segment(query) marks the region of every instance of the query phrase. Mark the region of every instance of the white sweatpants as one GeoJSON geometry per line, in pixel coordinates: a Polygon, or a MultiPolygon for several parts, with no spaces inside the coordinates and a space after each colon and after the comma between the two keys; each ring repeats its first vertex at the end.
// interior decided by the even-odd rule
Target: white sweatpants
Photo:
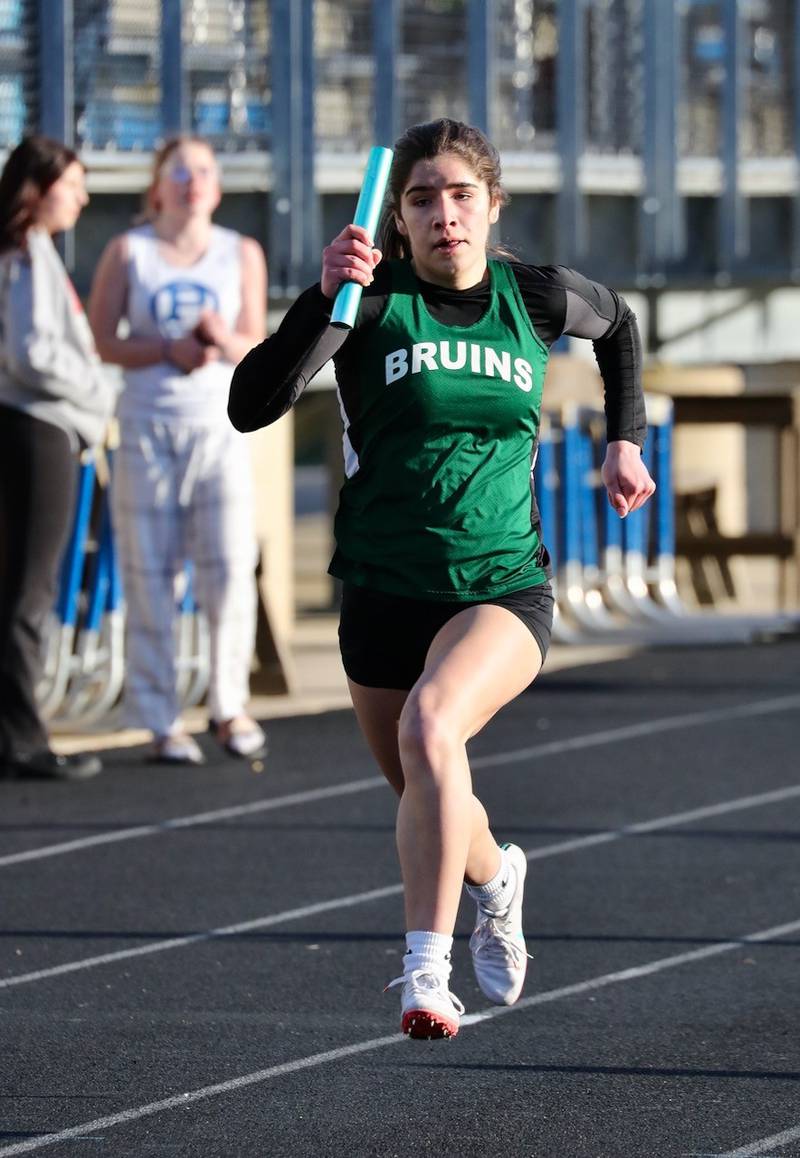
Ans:
{"type": "Polygon", "coordinates": [[[244,438],[225,422],[212,429],[127,418],[121,425],[121,444],[115,455],[112,486],[113,515],[127,609],[125,707],[129,723],[164,736],[179,726],[180,710],[176,688],[175,630],[177,613],[174,582],[188,560],[193,561],[195,598],[208,620],[210,635],[210,678],[207,703],[212,719],[226,720],[244,711],[249,692],[249,673],[254,648],[257,594],[254,574],[257,554],[254,532],[253,491],[249,451],[244,438]]]}

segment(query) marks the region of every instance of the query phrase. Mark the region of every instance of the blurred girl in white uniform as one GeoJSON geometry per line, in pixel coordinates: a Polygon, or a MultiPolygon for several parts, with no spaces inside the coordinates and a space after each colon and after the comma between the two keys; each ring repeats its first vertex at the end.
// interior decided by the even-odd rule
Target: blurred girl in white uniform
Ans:
{"type": "Polygon", "coordinates": [[[175,579],[191,560],[197,599],[210,624],[211,668],[208,701],[211,731],[230,754],[251,757],[264,751],[265,733],[246,712],[256,624],[255,543],[249,449],[227,420],[226,404],[233,367],[264,336],[267,272],[263,252],[256,241],[211,223],[221,195],[217,163],[210,145],[195,136],[169,140],[156,155],[152,180],[146,196],[147,223],[111,240],[102,257],[92,287],[88,313],[101,357],[124,368],[125,386],[119,405],[121,442],[114,469],[113,506],[127,608],[126,708],[129,722],[154,733],[154,759],[172,763],[202,763],[202,751],[182,724],[177,689],[174,633],[176,614],[175,579]],[[126,337],[117,335],[122,318],[129,323],[126,337]]]}

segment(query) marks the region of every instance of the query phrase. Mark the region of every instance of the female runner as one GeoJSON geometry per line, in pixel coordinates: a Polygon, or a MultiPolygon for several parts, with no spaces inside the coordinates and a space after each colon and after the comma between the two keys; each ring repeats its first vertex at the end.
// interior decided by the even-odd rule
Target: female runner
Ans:
{"type": "Polygon", "coordinates": [[[364,230],[351,224],[323,251],[321,282],[300,296],[273,337],[251,351],[234,372],[228,412],[238,430],[253,430],[280,417],[333,352],[344,425],[345,476],[335,522],[336,551],[329,571],[344,582],[339,641],[354,707],[363,734],[399,800],[396,834],[404,886],[407,929],[402,986],[402,1029],[415,1038],[455,1036],[464,1006],[449,990],[450,956],[462,881],[478,906],[470,947],[478,985],[493,1002],[512,1004],[521,992],[527,960],[521,917],[526,857],[516,845],[497,846],[483,806],[474,794],[465,745],[496,712],[530,685],[540,669],[549,641],[554,599],[530,481],[549,346],[563,333],[592,339],[605,386],[608,444],[602,475],[610,502],[621,517],[645,503],[655,488],[641,458],[645,429],[637,324],[629,308],[615,293],[567,269],[493,260],[487,254],[489,234],[504,201],[498,153],[474,127],[446,119],[410,128],[396,144],[378,250],[364,230]],[[355,327],[343,345],[329,326],[332,301],[343,280],[365,286],[355,327]]]}

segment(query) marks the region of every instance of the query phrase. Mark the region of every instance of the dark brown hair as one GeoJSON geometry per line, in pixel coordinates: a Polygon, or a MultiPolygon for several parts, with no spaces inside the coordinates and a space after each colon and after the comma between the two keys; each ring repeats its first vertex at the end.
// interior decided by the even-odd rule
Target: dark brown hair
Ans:
{"type": "Polygon", "coordinates": [[[503,206],[509,198],[501,186],[501,166],[498,150],[478,128],[447,118],[412,126],[396,141],[384,209],[378,231],[377,244],[385,258],[410,256],[407,242],[396,228],[395,215],[400,215],[402,194],[414,166],[419,160],[432,159],[444,154],[452,154],[461,158],[470,168],[477,178],[486,183],[491,203],[503,206]]]}
{"type": "Polygon", "coordinates": [[[0,175],[0,253],[24,245],[26,233],[34,223],[38,206],[45,194],[74,162],[81,163],[77,153],[62,143],[41,135],[32,135],[24,138],[10,153],[0,175]]]}

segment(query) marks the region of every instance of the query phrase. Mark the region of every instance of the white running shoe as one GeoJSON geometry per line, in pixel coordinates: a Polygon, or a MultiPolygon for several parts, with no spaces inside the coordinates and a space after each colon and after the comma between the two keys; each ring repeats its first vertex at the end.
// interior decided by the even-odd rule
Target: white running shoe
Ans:
{"type": "Polygon", "coordinates": [[[182,731],[156,737],[151,757],[154,762],[166,764],[185,765],[200,765],[205,763],[205,758],[201,749],[191,735],[182,731]]]}
{"type": "Polygon", "coordinates": [[[431,966],[408,971],[388,984],[384,991],[399,985],[403,986],[401,999],[402,1019],[402,1032],[415,1039],[429,1040],[455,1037],[458,1033],[460,1016],[465,1012],[464,1006],[456,996],[450,992],[448,984],[450,969],[449,965],[444,969],[431,966]]]}
{"type": "Polygon", "coordinates": [[[469,942],[475,975],[481,991],[495,1004],[513,1005],[519,997],[524,983],[528,958],[522,926],[522,905],[527,862],[523,850],[511,843],[503,846],[516,877],[516,882],[511,902],[507,908],[499,912],[488,911],[478,904],[475,928],[469,942]]]}
{"type": "Polygon", "coordinates": [[[257,722],[248,716],[242,715],[222,723],[213,720],[209,720],[209,730],[228,754],[239,758],[250,759],[266,755],[267,738],[264,731],[257,722]]]}

